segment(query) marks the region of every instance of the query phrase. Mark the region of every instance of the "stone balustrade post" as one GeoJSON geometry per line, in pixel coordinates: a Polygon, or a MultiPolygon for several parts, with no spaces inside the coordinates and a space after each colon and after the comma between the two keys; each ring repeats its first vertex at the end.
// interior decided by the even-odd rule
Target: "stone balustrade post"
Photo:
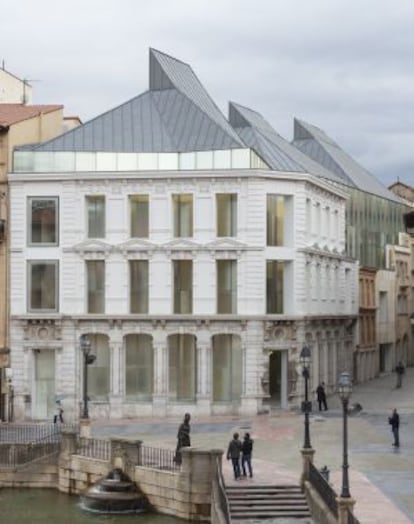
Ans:
{"type": "Polygon", "coordinates": [[[212,450],[188,447],[181,449],[182,457],[182,466],[180,474],[180,482],[184,491],[188,492],[188,519],[194,521],[209,521],[211,514],[211,493],[213,480],[217,473],[217,464],[221,469],[223,450],[217,449],[212,450]]]}
{"type": "Polygon", "coordinates": [[[302,459],[302,472],[300,481],[300,485],[303,491],[305,482],[309,480],[310,470],[310,464],[313,464],[313,460],[315,452],[316,451],[312,448],[303,448],[301,449],[302,459]]]}
{"type": "Polygon", "coordinates": [[[118,438],[110,438],[111,446],[111,454],[110,461],[113,468],[120,468],[130,476],[133,477],[133,471],[135,467],[141,463],[141,452],[142,440],[129,440],[118,438]]]}
{"type": "Polygon", "coordinates": [[[356,501],[351,497],[343,497],[339,496],[336,500],[338,505],[338,521],[337,519],[338,524],[348,524],[348,511],[353,512],[353,508],[356,501]]]}
{"type": "Polygon", "coordinates": [[[65,463],[70,460],[72,455],[76,453],[77,449],[77,433],[74,431],[62,431],[62,435],[61,448],[59,458],[59,464],[62,460],[65,463]]]}

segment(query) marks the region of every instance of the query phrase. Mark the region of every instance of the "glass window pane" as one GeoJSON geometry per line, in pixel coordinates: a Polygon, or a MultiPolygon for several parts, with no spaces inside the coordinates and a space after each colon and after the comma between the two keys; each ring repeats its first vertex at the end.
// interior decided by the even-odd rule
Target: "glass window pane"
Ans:
{"type": "Polygon", "coordinates": [[[267,246],[280,246],[284,245],[284,214],[285,212],[284,197],[279,195],[269,194],[267,197],[267,246]]]}
{"type": "Polygon", "coordinates": [[[196,356],[196,338],[192,335],[172,335],[168,337],[169,349],[169,397],[174,400],[194,400],[196,393],[196,371],[197,367],[196,356]]]}
{"type": "Polygon", "coordinates": [[[220,314],[226,313],[231,314],[237,313],[237,260],[219,260],[216,262],[217,272],[217,313],[220,314]]]}
{"type": "Polygon", "coordinates": [[[126,394],[142,397],[144,399],[148,398],[152,395],[153,389],[153,366],[154,356],[152,344],[152,336],[140,334],[138,335],[127,335],[125,338],[125,382],[126,394]]]}
{"type": "Polygon", "coordinates": [[[137,314],[144,314],[148,313],[148,298],[149,300],[148,291],[149,287],[148,262],[147,260],[134,260],[129,262],[130,268],[130,312],[137,314]]]}
{"type": "Polygon", "coordinates": [[[237,236],[237,194],[227,194],[216,194],[217,228],[217,237],[233,237],[237,236]]]}
{"type": "Polygon", "coordinates": [[[105,313],[105,262],[100,260],[96,261],[91,260],[86,262],[87,270],[87,286],[88,290],[87,299],[87,313],[105,313]]]}
{"type": "Polygon", "coordinates": [[[30,222],[29,227],[29,244],[57,245],[58,241],[58,198],[54,197],[55,198],[29,198],[29,217],[30,222]]]}
{"type": "Polygon", "coordinates": [[[193,281],[192,272],[193,268],[191,260],[175,260],[173,263],[173,272],[174,284],[173,282],[174,296],[173,313],[192,313],[192,293],[193,281]]]}
{"type": "Polygon", "coordinates": [[[148,238],[149,234],[149,199],[148,195],[134,195],[130,196],[130,219],[131,237],[140,238],[148,238]]]}
{"type": "Polygon", "coordinates": [[[193,237],[193,194],[179,194],[177,195],[173,195],[173,213],[174,233],[174,237],[193,237]]]}
{"type": "Polygon", "coordinates": [[[105,196],[87,196],[88,231],[88,238],[105,238],[105,196]]]}
{"type": "Polygon", "coordinates": [[[29,262],[29,295],[30,299],[29,306],[29,310],[58,311],[58,299],[57,295],[58,283],[58,264],[57,260],[52,262],[29,262]]]}
{"type": "Polygon", "coordinates": [[[110,392],[110,358],[109,341],[107,335],[91,334],[87,336],[91,342],[91,354],[96,355],[96,360],[91,364],[87,366],[88,378],[88,396],[93,400],[106,400],[110,392]]]}
{"type": "Polygon", "coordinates": [[[276,260],[269,260],[266,264],[266,312],[269,314],[283,314],[283,309],[284,277],[284,263],[276,260]]]}
{"type": "Polygon", "coordinates": [[[213,338],[213,401],[218,402],[222,401],[229,402],[239,402],[242,392],[242,353],[240,337],[235,335],[226,335],[215,335],[213,338]]]}

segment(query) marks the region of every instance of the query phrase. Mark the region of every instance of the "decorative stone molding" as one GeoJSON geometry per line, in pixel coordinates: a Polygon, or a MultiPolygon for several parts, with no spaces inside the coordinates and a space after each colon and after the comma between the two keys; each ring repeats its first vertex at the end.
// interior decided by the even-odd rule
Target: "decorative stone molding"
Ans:
{"type": "Polygon", "coordinates": [[[150,259],[157,248],[157,245],[149,241],[144,239],[133,238],[129,240],[116,246],[116,251],[121,253],[126,259],[150,259]]]}
{"type": "Polygon", "coordinates": [[[114,246],[100,240],[89,239],[75,245],[71,249],[66,249],[63,251],[72,251],[80,255],[82,258],[91,260],[98,259],[106,258],[110,253],[114,251],[114,246]]]}
{"type": "Polygon", "coordinates": [[[296,340],[296,335],[297,327],[295,321],[283,320],[279,320],[275,321],[265,321],[264,328],[264,341],[273,341],[277,342],[289,340],[296,340]]]}
{"type": "Polygon", "coordinates": [[[35,342],[43,343],[54,340],[61,340],[62,336],[62,325],[60,320],[46,319],[30,319],[26,320],[22,320],[22,325],[24,336],[24,340],[28,340],[35,342]]]}

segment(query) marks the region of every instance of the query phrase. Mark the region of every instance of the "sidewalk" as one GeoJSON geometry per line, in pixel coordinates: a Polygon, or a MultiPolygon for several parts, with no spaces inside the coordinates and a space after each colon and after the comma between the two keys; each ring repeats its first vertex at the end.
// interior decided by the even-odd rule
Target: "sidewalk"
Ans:
{"type": "MultiPolygon", "coordinates": [[[[349,417],[349,470],[351,495],[356,499],[355,514],[362,524],[403,524],[414,522],[414,369],[408,369],[401,389],[395,390],[395,376],[385,376],[363,385],[356,386],[350,403],[358,402],[364,407],[360,415],[349,417]],[[394,406],[399,410],[401,417],[401,448],[397,451],[391,447],[391,433],[386,419],[394,406]]],[[[273,483],[298,483],[301,472],[301,458],[300,449],[303,443],[303,416],[299,413],[279,411],[275,414],[250,417],[223,416],[209,417],[193,417],[191,438],[193,447],[206,447],[226,449],[234,431],[238,431],[242,437],[247,430],[255,441],[253,457],[254,478],[241,482],[262,484],[273,483]]],[[[313,413],[310,418],[311,442],[315,450],[315,465],[319,468],[327,465],[331,472],[330,480],[339,495],[341,486],[342,444],[342,407],[336,396],[330,396],[328,400],[329,411],[325,414],[313,413]]],[[[93,436],[120,436],[140,439],[149,445],[174,449],[179,419],[147,419],[93,422],[93,436]]],[[[223,470],[226,483],[233,484],[231,463],[223,456],[223,470]]]]}

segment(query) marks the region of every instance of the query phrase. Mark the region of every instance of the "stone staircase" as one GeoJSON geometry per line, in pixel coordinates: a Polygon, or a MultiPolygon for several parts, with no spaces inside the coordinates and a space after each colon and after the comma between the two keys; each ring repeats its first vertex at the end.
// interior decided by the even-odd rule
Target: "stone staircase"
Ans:
{"type": "Polygon", "coordinates": [[[236,521],[264,519],[298,519],[310,519],[306,521],[311,523],[311,516],[306,498],[298,485],[251,485],[243,486],[241,481],[238,485],[226,486],[226,493],[229,505],[231,520],[236,521]]]}

